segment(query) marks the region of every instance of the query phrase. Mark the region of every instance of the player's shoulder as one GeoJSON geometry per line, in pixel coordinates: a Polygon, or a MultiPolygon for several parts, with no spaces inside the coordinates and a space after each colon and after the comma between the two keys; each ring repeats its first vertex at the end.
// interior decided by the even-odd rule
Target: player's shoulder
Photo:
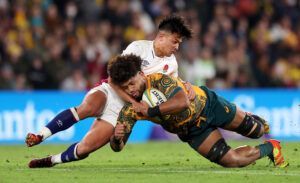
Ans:
{"type": "Polygon", "coordinates": [[[154,41],[144,40],[139,40],[131,42],[123,52],[122,54],[124,55],[125,54],[135,54],[141,56],[148,53],[151,48],[153,43],[152,42],[154,41]]]}
{"type": "Polygon", "coordinates": [[[152,46],[153,42],[154,41],[146,40],[135,40],[137,41],[133,41],[130,45],[133,45],[138,46],[142,48],[148,48],[152,46]]]}
{"type": "Polygon", "coordinates": [[[154,73],[146,76],[151,80],[155,80],[168,79],[173,79],[171,77],[165,74],[161,73],[154,73]]]}
{"type": "Polygon", "coordinates": [[[152,78],[158,78],[163,76],[165,74],[159,73],[154,73],[147,75],[147,77],[152,78]]]}

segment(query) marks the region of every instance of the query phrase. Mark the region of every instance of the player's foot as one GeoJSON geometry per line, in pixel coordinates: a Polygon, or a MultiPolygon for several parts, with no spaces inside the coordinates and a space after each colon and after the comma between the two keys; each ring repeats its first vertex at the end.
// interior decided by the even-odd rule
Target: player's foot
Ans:
{"type": "Polygon", "coordinates": [[[31,168],[42,168],[51,167],[55,165],[56,164],[53,164],[51,160],[51,156],[48,157],[39,159],[34,159],[30,161],[28,165],[30,169],[31,168]]]}
{"type": "Polygon", "coordinates": [[[269,134],[270,132],[270,127],[267,121],[260,117],[256,115],[252,114],[251,115],[252,117],[257,120],[261,122],[264,127],[264,134],[269,134]]]}
{"type": "Polygon", "coordinates": [[[32,133],[28,133],[26,137],[25,143],[26,143],[28,147],[31,147],[38,144],[42,142],[43,136],[34,134],[32,133]]]}
{"type": "Polygon", "coordinates": [[[281,149],[280,143],[281,142],[273,139],[271,139],[266,141],[267,142],[271,143],[273,147],[273,151],[271,155],[268,156],[272,162],[273,162],[274,166],[281,168],[287,167],[289,164],[288,162],[284,160],[281,149]]]}

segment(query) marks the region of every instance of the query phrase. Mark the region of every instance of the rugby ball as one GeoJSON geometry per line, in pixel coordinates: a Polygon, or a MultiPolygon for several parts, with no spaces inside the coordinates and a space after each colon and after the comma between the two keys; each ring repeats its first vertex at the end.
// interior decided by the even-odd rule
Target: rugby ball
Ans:
{"type": "Polygon", "coordinates": [[[149,88],[145,90],[143,94],[142,99],[144,101],[151,107],[153,107],[161,104],[162,103],[167,101],[167,99],[163,93],[157,89],[153,88],[149,88]]]}

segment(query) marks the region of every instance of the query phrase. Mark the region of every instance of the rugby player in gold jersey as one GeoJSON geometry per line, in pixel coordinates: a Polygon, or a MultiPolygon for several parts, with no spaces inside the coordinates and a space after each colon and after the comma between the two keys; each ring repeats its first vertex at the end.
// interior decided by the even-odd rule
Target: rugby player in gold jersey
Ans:
{"type": "Polygon", "coordinates": [[[125,145],[133,127],[136,121],[140,119],[147,119],[161,125],[167,131],[177,134],[181,140],[188,143],[197,152],[211,161],[225,167],[243,167],[248,165],[263,157],[268,156],[273,162],[275,166],[281,167],[285,167],[289,164],[283,158],[279,141],[273,139],[254,147],[250,146],[242,146],[234,149],[227,145],[218,128],[236,132],[246,137],[255,139],[260,138],[263,134],[268,133],[269,127],[265,120],[257,116],[245,112],[241,110],[232,103],[219,96],[208,88],[203,86],[199,87],[193,86],[196,96],[193,101],[188,100],[187,93],[182,82],[179,80],[163,74],[151,74],[146,76],[141,70],[141,58],[133,55],[128,55],[117,57],[110,62],[108,70],[112,82],[120,87],[128,94],[138,100],[140,100],[144,91],[149,88],[155,88],[162,92],[168,100],[160,105],[153,107],[149,107],[147,103],[141,101],[141,107],[135,110],[130,103],[125,104],[119,115],[114,133],[110,140],[111,146],[114,151],[120,151],[125,145]]]}

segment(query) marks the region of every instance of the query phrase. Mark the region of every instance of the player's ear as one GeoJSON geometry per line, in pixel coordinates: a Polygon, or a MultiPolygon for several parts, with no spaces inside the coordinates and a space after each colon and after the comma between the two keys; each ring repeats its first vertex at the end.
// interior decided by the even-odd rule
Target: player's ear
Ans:
{"type": "Polygon", "coordinates": [[[145,76],[144,72],[143,71],[139,71],[139,73],[141,76],[145,76]]]}

